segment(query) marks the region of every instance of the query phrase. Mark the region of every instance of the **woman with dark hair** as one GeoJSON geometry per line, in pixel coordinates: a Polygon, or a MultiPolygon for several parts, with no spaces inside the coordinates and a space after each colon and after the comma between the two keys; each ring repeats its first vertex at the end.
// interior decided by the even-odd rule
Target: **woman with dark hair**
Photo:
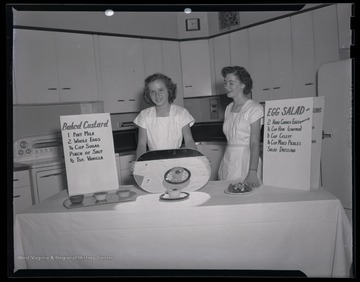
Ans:
{"type": "Polygon", "coordinates": [[[259,157],[260,149],[260,130],[263,123],[263,115],[264,117],[263,107],[257,102],[251,99],[252,81],[251,77],[245,68],[237,66],[230,66],[222,68],[222,75],[224,78],[224,86],[227,96],[234,100],[226,107],[224,116],[223,131],[227,139],[227,147],[219,168],[218,175],[220,180],[232,180],[240,182],[254,188],[260,186],[261,178],[261,161],[259,157]]]}
{"type": "Polygon", "coordinates": [[[139,128],[137,149],[136,154],[136,158],[140,157],[146,150],[147,144],[150,151],[154,150],[177,149],[181,147],[183,137],[185,142],[185,146],[193,149],[197,149],[191,133],[190,127],[195,123],[194,119],[186,109],[172,103],[176,97],[176,85],[170,78],[163,74],[159,73],[155,73],[145,79],[145,86],[143,94],[144,100],[152,106],[141,111],[134,121],[139,128]]]}

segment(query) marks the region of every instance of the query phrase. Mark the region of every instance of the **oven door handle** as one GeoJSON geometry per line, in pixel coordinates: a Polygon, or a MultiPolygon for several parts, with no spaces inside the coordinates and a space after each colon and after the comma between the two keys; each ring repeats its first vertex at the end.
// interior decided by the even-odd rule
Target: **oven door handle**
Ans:
{"type": "Polygon", "coordinates": [[[45,178],[55,176],[61,175],[65,175],[67,173],[65,172],[59,172],[61,173],[56,173],[42,176],[39,178],[45,178]]]}

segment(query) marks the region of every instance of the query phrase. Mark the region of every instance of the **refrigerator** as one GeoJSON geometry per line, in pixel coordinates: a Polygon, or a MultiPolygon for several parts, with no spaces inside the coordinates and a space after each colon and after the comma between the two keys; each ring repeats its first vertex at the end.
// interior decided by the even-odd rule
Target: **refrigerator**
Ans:
{"type": "Polygon", "coordinates": [[[321,181],[322,187],[330,192],[340,200],[351,223],[352,223],[354,187],[353,178],[353,135],[352,131],[353,125],[353,104],[352,100],[353,94],[353,79],[352,60],[348,59],[324,64],[319,69],[317,75],[317,95],[325,97],[323,128],[323,136],[321,156],[321,181]]]}

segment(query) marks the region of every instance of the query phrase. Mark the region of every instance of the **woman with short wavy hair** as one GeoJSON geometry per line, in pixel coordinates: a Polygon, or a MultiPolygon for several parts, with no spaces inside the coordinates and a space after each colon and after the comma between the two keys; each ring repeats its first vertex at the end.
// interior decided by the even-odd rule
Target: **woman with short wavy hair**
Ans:
{"type": "Polygon", "coordinates": [[[143,95],[144,100],[152,106],[141,111],[134,121],[139,128],[137,149],[136,154],[137,158],[147,151],[146,145],[150,151],[154,150],[177,149],[181,147],[183,138],[185,143],[185,147],[197,149],[193,139],[190,127],[194,124],[195,120],[186,109],[177,105],[173,104],[176,97],[176,85],[172,79],[161,73],[156,73],[145,78],[145,85],[143,95]]]}
{"type": "Polygon", "coordinates": [[[232,180],[244,183],[252,188],[258,187],[261,183],[261,161],[259,157],[260,149],[260,130],[263,123],[263,115],[264,117],[263,107],[257,102],[251,99],[252,83],[252,79],[249,73],[244,67],[236,66],[230,66],[222,68],[222,75],[224,78],[224,86],[227,96],[234,100],[226,107],[224,116],[223,131],[227,139],[227,147],[219,168],[218,175],[220,180],[232,180]]]}

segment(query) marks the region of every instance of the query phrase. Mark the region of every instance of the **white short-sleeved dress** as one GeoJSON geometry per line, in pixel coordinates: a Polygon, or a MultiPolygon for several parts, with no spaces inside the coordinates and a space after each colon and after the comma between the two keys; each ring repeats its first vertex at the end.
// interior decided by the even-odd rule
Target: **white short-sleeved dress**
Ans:
{"type": "Polygon", "coordinates": [[[169,115],[168,117],[157,117],[156,112],[155,106],[147,108],[141,111],[134,121],[135,124],[147,130],[147,140],[148,146],[150,151],[155,150],[177,149],[181,147],[182,141],[183,140],[182,129],[185,125],[189,124],[191,128],[195,121],[188,111],[184,108],[174,104],[171,104],[169,115]]]}
{"type": "MultiPolygon", "coordinates": [[[[264,117],[263,107],[256,101],[249,99],[238,113],[231,112],[234,102],[230,103],[225,110],[223,127],[223,131],[227,139],[227,147],[219,167],[218,174],[220,180],[235,180],[241,182],[244,180],[248,173],[250,160],[250,125],[261,118],[261,126],[263,123],[263,115],[264,117]]],[[[258,169],[257,174],[261,183],[261,160],[259,157],[258,169]]]]}

